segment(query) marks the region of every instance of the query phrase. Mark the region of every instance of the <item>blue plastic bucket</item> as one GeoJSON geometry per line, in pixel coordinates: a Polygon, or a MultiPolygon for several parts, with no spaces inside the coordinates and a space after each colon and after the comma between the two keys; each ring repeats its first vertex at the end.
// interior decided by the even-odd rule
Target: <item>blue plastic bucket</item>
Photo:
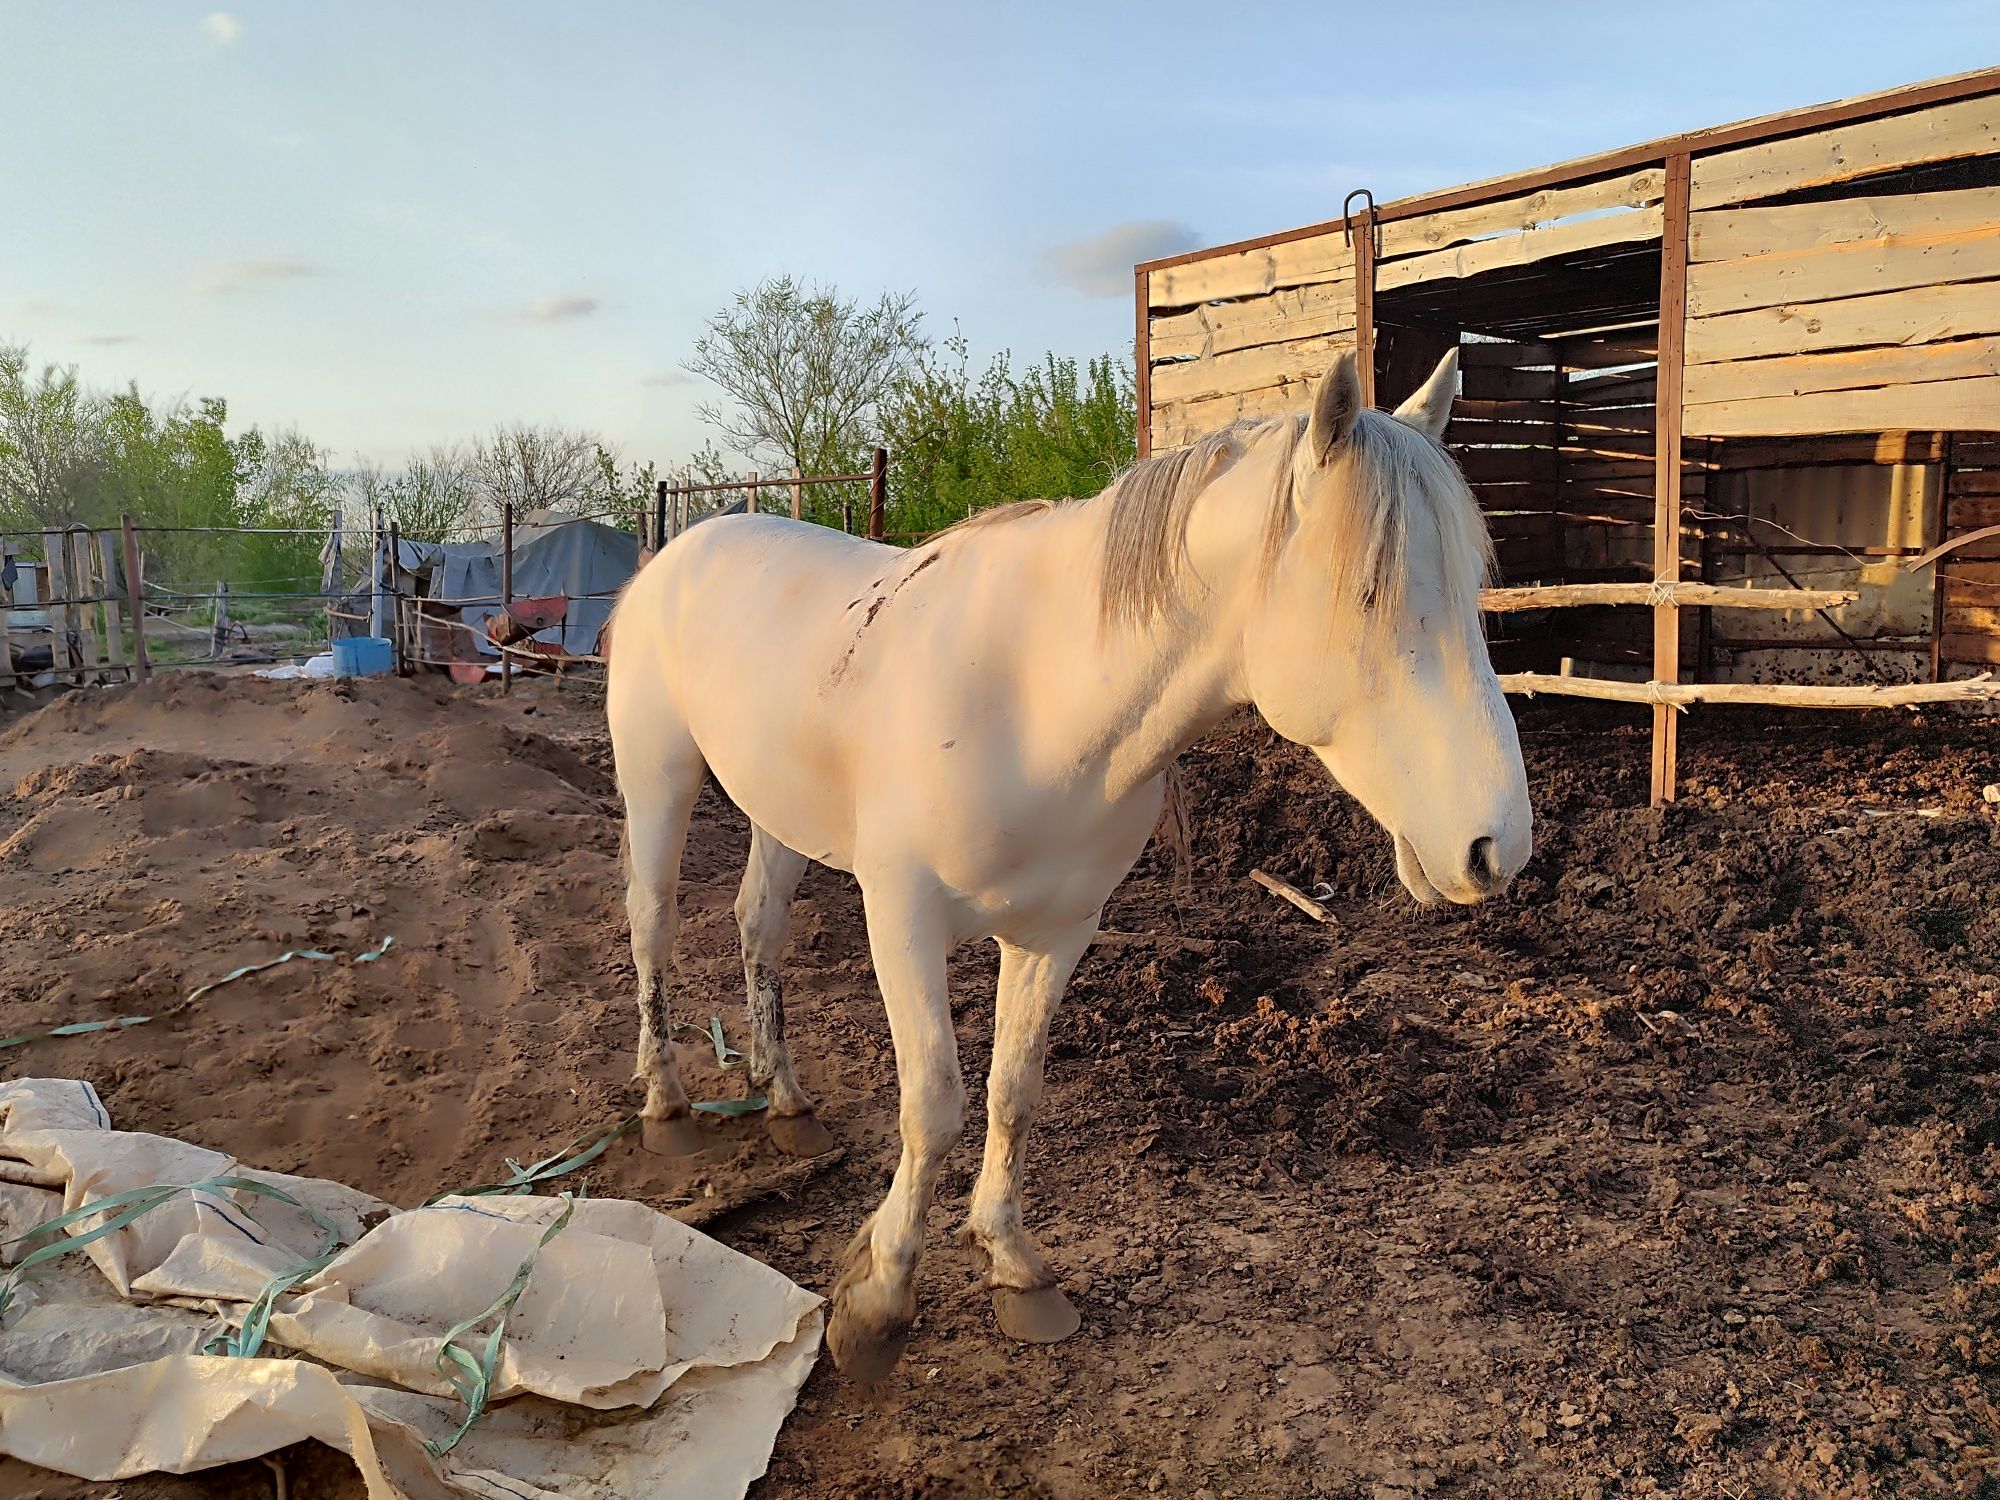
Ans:
{"type": "Polygon", "coordinates": [[[358,637],[333,641],[335,676],[350,677],[386,674],[393,670],[393,645],[389,639],[377,637],[358,637]]]}

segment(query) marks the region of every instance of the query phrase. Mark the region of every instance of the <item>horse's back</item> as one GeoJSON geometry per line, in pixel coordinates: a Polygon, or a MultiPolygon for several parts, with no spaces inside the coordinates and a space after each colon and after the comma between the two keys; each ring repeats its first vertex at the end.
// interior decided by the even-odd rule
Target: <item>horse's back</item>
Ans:
{"type": "Polygon", "coordinates": [[[843,863],[847,816],[828,817],[827,809],[846,800],[849,771],[827,686],[838,665],[846,614],[852,602],[905,556],[896,549],[781,517],[741,516],[706,520],[667,547],[636,576],[618,605],[606,708],[621,766],[650,758],[641,745],[683,730],[734,802],[788,845],[831,863],[843,863]]]}

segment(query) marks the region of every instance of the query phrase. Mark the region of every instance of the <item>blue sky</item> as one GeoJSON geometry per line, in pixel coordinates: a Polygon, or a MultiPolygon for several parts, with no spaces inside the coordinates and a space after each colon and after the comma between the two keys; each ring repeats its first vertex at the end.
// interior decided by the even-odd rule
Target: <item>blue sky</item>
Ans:
{"type": "Polygon", "coordinates": [[[100,5],[0,0],[0,333],[105,385],[136,379],[150,393],[227,396],[234,424],[296,425],[348,462],[476,432],[498,419],[557,420],[602,430],[635,459],[674,460],[699,442],[701,385],[679,370],[704,319],[755,278],[787,271],[859,294],[915,290],[937,334],[959,322],[978,354],[1130,351],[1132,260],[1331,218],[1351,186],[1389,199],[1669,133],[2000,62],[2000,3],[1640,3],[1177,4],[1070,3],[518,3],[514,0],[100,5]]]}

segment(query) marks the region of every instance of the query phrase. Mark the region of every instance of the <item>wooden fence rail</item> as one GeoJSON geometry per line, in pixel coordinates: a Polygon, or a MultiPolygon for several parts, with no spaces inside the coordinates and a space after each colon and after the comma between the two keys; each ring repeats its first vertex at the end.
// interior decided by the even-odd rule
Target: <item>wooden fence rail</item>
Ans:
{"type": "Polygon", "coordinates": [[[1925,682],[1887,685],[1838,686],[1744,683],[1665,683],[1592,678],[1535,673],[1502,674],[1500,681],[1504,692],[1525,696],[1547,695],[1579,697],[1673,708],[1702,703],[1841,709],[1904,707],[1935,703],[2000,701],[2000,684],[1987,673],[1975,678],[1938,683],[1925,682]]]}
{"type": "Polygon", "coordinates": [[[1739,587],[1682,582],[1658,584],[1636,582],[1556,585],[1482,589],[1479,603],[1484,613],[1502,613],[1551,608],[1609,605],[1700,606],[1778,610],[1811,610],[1837,607],[1857,599],[1857,591],[1739,587]]]}

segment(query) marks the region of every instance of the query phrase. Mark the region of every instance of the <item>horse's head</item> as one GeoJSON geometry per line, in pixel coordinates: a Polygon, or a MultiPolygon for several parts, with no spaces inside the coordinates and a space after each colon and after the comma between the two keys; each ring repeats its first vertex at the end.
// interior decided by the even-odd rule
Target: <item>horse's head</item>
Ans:
{"type": "Polygon", "coordinates": [[[1345,354],[1318,385],[1292,468],[1291,505],[1273,517],[1266,543],[1267,583],[1254,609],[1245,642],[1250,697],[1274,730],[1314,751],[1334,776],[1394,838],[1399,877],[1417,900],[1472,904],[1503,891],[1530,856],[1532,822],[1518,736],[1484,643],[1477,593],[1490,565],[1490,541],[1474,500],[1441,442],[1458,382],[1456,351],[1394,415],[1363,409],[1354,357],[1345,354]]]}

